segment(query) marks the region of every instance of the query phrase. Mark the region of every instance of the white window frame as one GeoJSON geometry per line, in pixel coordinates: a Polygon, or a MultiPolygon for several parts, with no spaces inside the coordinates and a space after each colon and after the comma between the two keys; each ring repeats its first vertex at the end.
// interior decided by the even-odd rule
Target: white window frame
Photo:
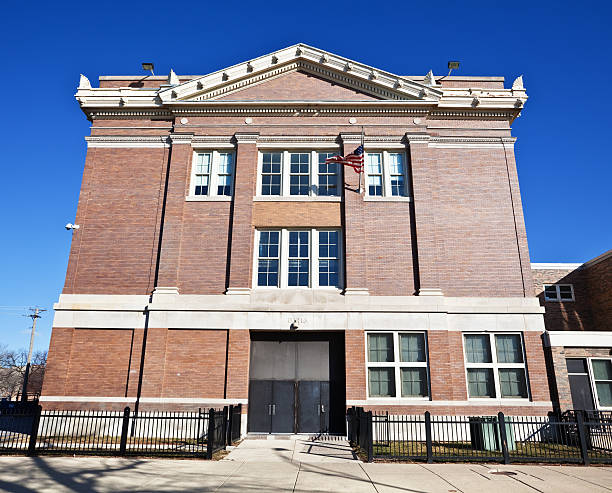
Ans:
{"type": "Polygon", "coordinates": [[[366,394],[367,399],[384,400],[389,401],[393,400],[412,401],[427,401],[431,400],[431,383],[429,365],[429,353],[427,331],[393,330],[371,330],[365,332],[365,356],[366,366],[365,370],[366,394]],[[425,368],[427,392],[427,396],[419,397],[402,397],[401,392],[401,368],[413,368],[420,367],[425,368]],[[394,368],[395,388],[395,396],[371,396],[369,385],[369,372],[370,368],[394,368]],[[425,362],[404,362],[400,361],[400,349],[399,342],[401,334],[422,334],[424,338],[425,348],[425,362]],[[393,338],[394,362],[370,362],[369,358],[368,341],[369,335],[384,335],[387,334],[392,334],[393,338]]]}
{"type": "Polygon", "coordinates": [[[574,291],[573,284],[558,284],[544,284],[543,287],[544,291],[545,301],[558,302],[575,302],[575,296],[574,291]],[[560,287],[567,287],[569,286],[571,290],[571,299],[561,299],[560,287]],[[547,287],[556,287],[556,298],[549,298],[546,292],[547,287]]]}
{"type": "Polygon", "coordinates": [[[190,178],[189,195],[185,198],[189,201],[231,201],[234,193],[235,168],[236,164],[234,151],[230,149],[224,150],[200,149],[202,150],[194,150],[192,157],[192,165],[190,178]],[[208,195],[195,195],[196,179],[196,172],[198,155],[209,154],[212,156],[209,177],[208,195]],[[228,154],[232,156],[232,172],[230,175],[230,195],[217,195],[218,190],[219,178],[220,154],[228,154]]]}
{"type": "Polygon", "coordinates": [[[338,165],[338,186],[337,195],[318,195],[318,162],[319,154],[329,153],[338,154],[338,150],[328,149],[323,149],[313,150],[296,148],[281,150],[283,149],[266,148],[258,150],[257,177],[255,200],[289,200],[302,201],[306,200],[339,201],[342,195],[343,173],[342,165],[338,165]],[[281,195],[262,195],[262,185],[263,155],[269,153],[281,153],[281,195]],[[309,154],[310,163],[309,174],[309,195],[290,195],[290,189],[291,163],[290,158],[291,154],[309,154]]]}
{"type": "Polygon", "coordinates": [[[591,386],[593,396],[594,400],[594,404],[597,410],[612,410],[612,406],[601,406],[599,403],[599,397],[597,392],[596,381],[594,377],[594,373],[592,365],[592,360],[606,360],[612,362],[612,358],[606,357],[598,357],[586,357],[587,361],[589,374],[589,378],[591,386]]]}
{"type": "Polygon", "coordinates": [[[369,195],[368,175],[367,165],[364,166],[365,197],[369,200],[410,200],[410,190],[407,158],[406,153],[398,149],[373,149],[365,152],[364,163],[367,163],[367,155],[374,154],[381,154],[382,166],[382,196],[369,195]],[[397,196],[392,195],[390,164],[390,154],[398,154],[402,156],[404,184],[404,194],[397,196]]]}
{"type": "Polygon", "coordinates": [[[254,246],[253,253],[253,265],[252,288],[259,290],[296,289],[312,289],[329,290],[338,292],[342,291],[344,284],[343,255],[343,243],[342,230],[338,228],[271,228],[259,228],[255,230],[254,246]],[[279,248],[279,255],[280,259],[279,268],[279,286],[258,286],[259,233],[262,231],[280,231],[279,248]],[[295,231],[309,231],[309,286],[288,286],[289,250],[289,233],[295,231]],[[319,248],[319,232],[338,232],[338,286],[319,286],[319,258],[318,254],[319,248]]]}
{"type": "Polygon", "coordinates": [[[522,332],[462,332],[463,359],[464,363],[465,371],[466,393],[469,401],[475,401],[490,402],[495,400],[508,401],[530,401],[531,397],[529,377],[527,366],[524,337],[522,332]],[[523,363],[499,363],[497,360],[497,349],[495,343],[495,335],[519,335],[521,342],[523,363]],[[499,369],[515,369],[513,368],[523,369],[525,375],[526,397],[502,397],[501,392],[501,386],[499,376],[499,369]],[[495,396],[491,397],[470,397],[469,392],[469,386],[468,369],[492,369],[494,381],[495,396]],[[472,335],[488,335],[491,353],[491,363],[469,363],[467,360],[466,341],[466,337],[472,335]]]}

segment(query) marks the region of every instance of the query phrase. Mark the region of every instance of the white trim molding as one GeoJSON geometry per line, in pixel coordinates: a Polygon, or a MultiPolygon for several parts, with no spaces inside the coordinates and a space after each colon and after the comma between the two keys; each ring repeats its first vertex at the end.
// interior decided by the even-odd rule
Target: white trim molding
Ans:
{"type": "Polygon", "coordinates": [[[612,332],[598,331],[546,331],[545,342],[548,347],[591,347],[595,348],[600,347],[612,349],[612,332]]]}
{"type": "Polygon", "coordinates": [[[170,138],[167,136],[86,136],[85,138],[88,148],[166,148],[170,147],[170,138]]]}
{"type": "Polygon", "coordinates": [[[532,270],[568,270],[570,271],[575,270],[585,265],[581,263],[531,263],[532,270]]]}

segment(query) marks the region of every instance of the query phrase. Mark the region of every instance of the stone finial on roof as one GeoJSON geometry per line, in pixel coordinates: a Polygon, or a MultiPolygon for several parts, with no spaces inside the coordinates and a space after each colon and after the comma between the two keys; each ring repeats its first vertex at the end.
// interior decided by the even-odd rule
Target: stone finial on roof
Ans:
{"type": "Polygon", "coordinates": [[[512,85],[512,89],[517,90],[524,90],[523,80],[523,76],[521,75],[514,80],[514,81],[512,85]]]}
{"type": "Polygon", "coordinates": [[[85,75],[81,74],[80,73],[80,77],[78,89],[91,89],[91,85],[89,80],[85,75]]]}
{"type": "Polygon", "coordinates": [[[168,77],[168,83],[171,85],[176,85],[180,84],[180,81],[178,77],[172,68],[168,77]]]}
{"type": "Polygon", "coordinates": [[[436,84],[435,77],[432,70],[430,70],[425,77],[424,81],[424,85],[425,84],[429,86],[435,86],[436,84]]]}

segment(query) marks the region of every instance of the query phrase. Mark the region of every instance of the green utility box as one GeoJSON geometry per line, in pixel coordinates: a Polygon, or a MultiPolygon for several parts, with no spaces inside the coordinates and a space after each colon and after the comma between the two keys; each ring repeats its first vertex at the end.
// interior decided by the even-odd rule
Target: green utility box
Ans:
{"type": "MultiPolygon", "coordinates": [[[[471,446],[475,450],[501,451],[501,436],[499,424],[496,417],[472,417],[468,419],[470,424],[471,446]]],[[[505,418],[505,425],[508,451],[512,451],[516,450],[516,445],[511,418],[505,418]]]]}

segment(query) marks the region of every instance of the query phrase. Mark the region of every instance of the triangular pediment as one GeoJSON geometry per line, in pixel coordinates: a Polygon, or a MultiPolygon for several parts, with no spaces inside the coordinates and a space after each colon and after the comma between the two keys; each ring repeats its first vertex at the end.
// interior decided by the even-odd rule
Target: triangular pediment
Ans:
{"type": "Polygon", "coordinates": [[[194,103],[219,100],[254,101],[362,101],[381,100],[398,101],[415,100],[423,102],[439,100],[442,95],[441,88],[428,86],[303,44],[299,44],[168,88],[158,92],[163,103],[194,103]]]}

